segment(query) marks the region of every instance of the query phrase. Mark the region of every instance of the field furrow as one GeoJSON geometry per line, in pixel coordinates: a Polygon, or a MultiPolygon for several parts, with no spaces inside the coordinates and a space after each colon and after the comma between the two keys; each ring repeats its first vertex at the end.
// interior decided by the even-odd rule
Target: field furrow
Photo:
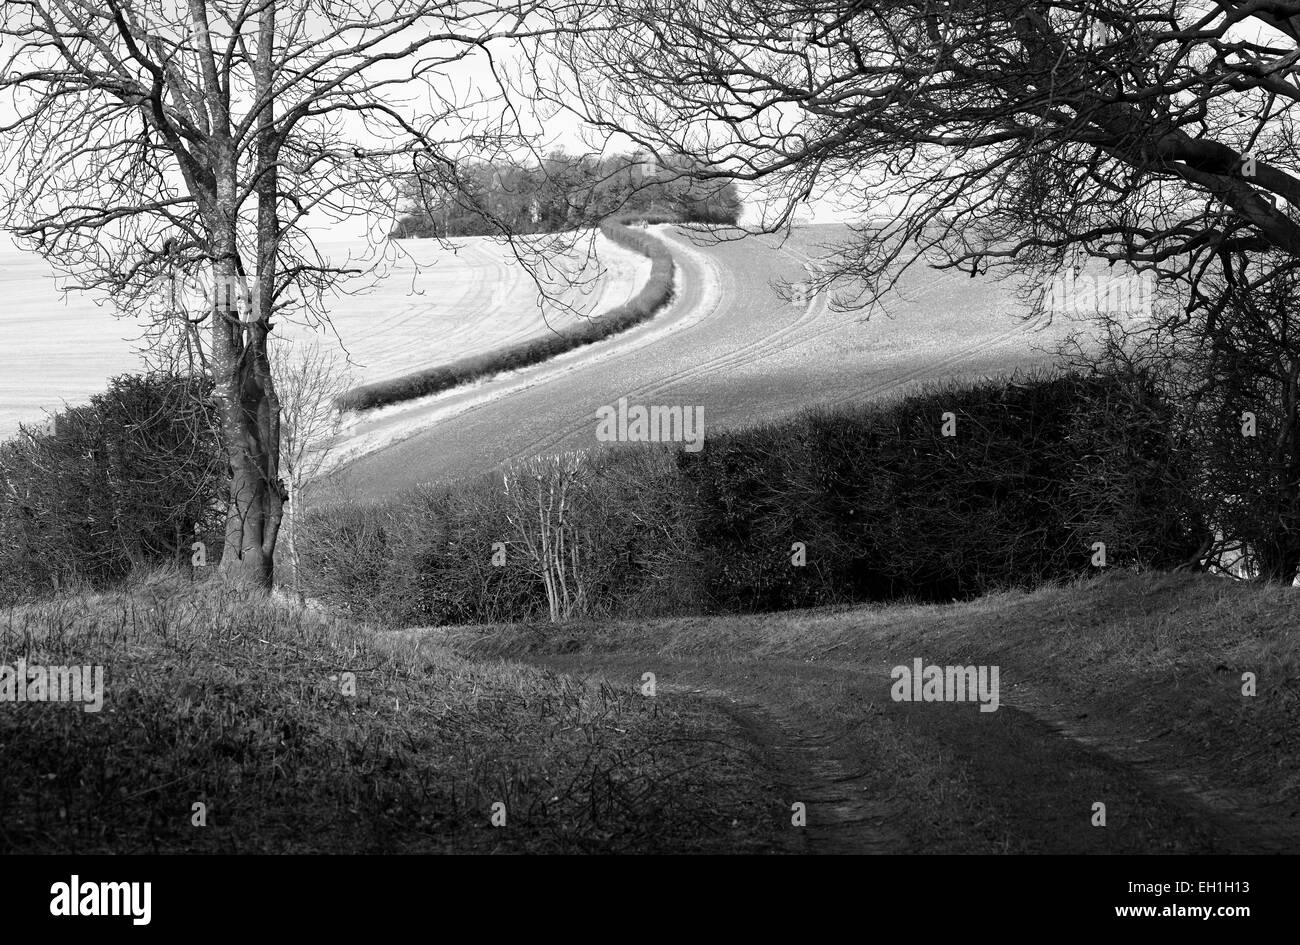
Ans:
{"type": "Polygon", "coordinates": [[[659,228],[678,262],[678,284],[673,304],[646,326],[522,371],[357,418],[341,444],[340,458],[364,490],[380,495],[427,481],[485,471],[529,455],[597,446],[595,410],[627,397],[629,404],[704,407],[706,434],[779,416],[807,407],[864,401],[898,392],[929,380],[990,374],[1037,365],[1069,326],[1027,321],[1013,295],[996,281],[918,268],[904,275],[888,316],[836,311],[824,293],[803,299],[784,297],[777,284],[805,282],[828,246],[847,234],[842,226],[804,226],[784,241],[771,236],[712,242],[685,228],[659,228]]]}

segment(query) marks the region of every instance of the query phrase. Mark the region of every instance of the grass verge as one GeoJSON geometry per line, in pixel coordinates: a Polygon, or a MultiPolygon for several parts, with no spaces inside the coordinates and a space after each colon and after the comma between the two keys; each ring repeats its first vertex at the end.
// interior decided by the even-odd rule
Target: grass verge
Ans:
{"type": "Polygon", "coordinates": [[[106,691],[101,712],[57,702],[0,702],[0,849],[4,852],[637,852],[764,849],[774,823],[766,772],[756,767],[724,717],[687,706],[676,708],[520,664],[472,662],[436,647],[221,585],[163,577],[118,593],[68,596],[0,611],[0,665],[103,665],[106,691]],[[505,826],[491,825],[494,803],[505,804],[505,826]],[[206,805],[206,826],[195,825],[195,804],[206,805]],[[355,677],[355,695],[344,694],[345,673],[355,677]]]}
{"type": "MultiPolygon", "coordinates": [[[[1300,617],[1300,593],[1289,587],[1247,584],[1208,575],[1112,573],[1100,578],[951,604],[836,607],[739,617],[675,618],[584,626],[546,634],[518,626],[439,629],[427,636],[466,655],[540,659],[559,653],[568,672],[640,652],[727,678],[732,692],[792,708],[808,730],[819,728],[853,748],[848,761],[869,775],[876,796],[913,798],[895,811],[918,850],[1057,852],[1175,852],[1238,851],[1284,845],[1300,802],[1300,645],[1294,629],[1300,617]],[[1003,709],[987,715],[965,705],[948,711],[890,700],[891,668],[920,657],[929,665],[999,665],[1003,709]],[[1112,831],[1093,830],[1087,812],[1098,797],[1112,799],[1112,831]],[[1255,674],[1255,695],[1245,694],[1245,673],[1255,674]]],[[[657,662],[640,657],[635,665],[654,670],[657,662]]]]}

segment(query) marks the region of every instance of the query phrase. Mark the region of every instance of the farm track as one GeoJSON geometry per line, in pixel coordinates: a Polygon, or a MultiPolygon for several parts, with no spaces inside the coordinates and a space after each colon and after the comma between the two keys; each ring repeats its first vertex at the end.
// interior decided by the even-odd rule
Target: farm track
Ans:
{"type": "Polygon", "coordinates": [[[645,670],[657,673],[659,697],[694,700],[732,719],[747,740],[755,762],[775,775],[783,813],[796,801],[806,804],[807,826],[791,830],[784,852],[858,854],[939,852],[948,848],[946,838],[920,839],[929,810],[898,777],[905,774],[890,755],[898,743],[876,737],[883,729],[943,757],[945,776],[960,777],[968,806],[955,808],[978,823],[967,824],[963,851],[1053,853],[1286,853],[1300,848],[1300,826],[1258,799],[1246,799],[1173,760],[1129,744],[1124,734],[1100,724],[1089,728],[1063,721],[1047,696],[1019,685],[994,714],[981,714],[973,707],[891,703],[887,671],[849,663],[781,659],[689,660],[626,653],[525,657],[547,669],[636,689],[645,670]],[[1110,822],[1104,830],[1091,824],[1092,803],[1106,802],[1110,822]],[[839,701],[837,713],[822,711],[839,701]]]}
{"type": "Polygon", "coordinates": [[[779,774],[782,788],[791,800],[781,806],[789,811],[794,803],[802,803],[807,820],[803,829],[791,830],[790,852],[826,854],[882,855],[907,849],[908,839],[894,825],[896,810],[865,792],[860,783],[865,772],[852,770],[843,753],[834,751],[839,737],[825,731],[809,731],[806,725],[788,706],[749,698],[731,690],[715,688],[693,688],[688,685],[668,685],[660,691],[681,698],[703,701],[734,722],[750,743],[757,760],[779,774]]]}
{"type": "MultiPolygon", "coordinates": [[[[826,311],[826,297],[820,293],[808,301],[796,319],[728,352],[670,372],[653,381],[619,392],[610,402],[625,396],[630,402],[652,397],[690,380],[707,376],[759,360],[782,349],[801,334],[804,342],[819,335],[806,333],[826,311]]],[[[538,438],[517,451],[504,462],[508,462],[554,450],[590,426],[593,420],[590,410],[559,432],[538,438]]],[[[722,287],[722,298],[735,294],[735,275],[719,269],[713,261],[704,257],[701,261],[717,270],[716,280],[722,287]]],[[[806,254],[782,250],[785,255],[806,265],[813,265],[813,261],[806,254]]],[[[680,257],[686,249],[680,241],[673,241],[680,257]]]]}
{"type": "MultiPolygon", "coordinates": [[[[412,441],[431,433],[435,424],[444,429],[449,422],[473,423],[482,412],[494,411],[494,421],[502,424],[501,411],[505,411],[506,435],[519,435],[534,425],[520,423],[523,400],[546,385],[599,375],[610,363],[626,358],[641,358],[645,349],[702,322],[713,313],[703,288],[704,279],[696,278],[680,279],[666,311],[627,331],[539,364],[424,399],[367,415],[354,421],[352,432],[366,434],[368,427],[380,427],[379,447],[371,449],[362,448],[360,460],[347,456],[346,467],[357,471],[368,483],[385,481],[389,464],[382,461],[396,456],[405,466],[412,441]]],[[[484,464],[488,468],[510,457],[500,456],[484,464]]],[[[474,440],[476,449],[485,448],[482,440],[474,440]]],[[[345,441],[342,446],[345,457],[351,445],[345,441]]],[[[401,485],[411,485],[420,480],[407,480],[401,485]]],[[[472,473],[472,466],[461,471],[472,473]]],[[[421,449],[416,446],[418,460],[421,449]]]]}
{"type": "Polygon", "coordinates": [[[987,314],[1004,306],[984,288],[975,325],[963,325],[964,312],[936,336],[935,327],[954,303],[970,302],[969,280],[938,274],[909,295],[906,302],[929,319],[915,349],[907,343],[910,323],[878,325],[865,333],[867,344],[846,345],[857,329],[819,292],[797,309],[770,289],[772,279],[796,280],[817,263],[811,250],[786,240],[691,246],[684,231],[662,231],[677,261],[678,279],[670,309],[630,331],[511,374],[358,418],[340,450],[348,469],[365,491],[381,495],[427,481],[481,473],[524,457],[593,445],[595,409],[619,400],[705,406],[709,432],[803,407],[859,402],[887,395],[922,380],[987,369],[1007,352],[1029,348],[1019,340],[1037,326],[1009,314],[1004,322],[987,314]]]}

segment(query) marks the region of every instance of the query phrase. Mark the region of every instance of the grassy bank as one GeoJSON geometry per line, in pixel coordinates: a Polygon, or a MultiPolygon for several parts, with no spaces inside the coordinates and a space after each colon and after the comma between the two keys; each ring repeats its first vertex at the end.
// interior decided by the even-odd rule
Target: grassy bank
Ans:
{"type": "Polygon", "coordinates": [[[392,379],[358,387],[344,394],[337,404],[343,410],[365,410],[426,396],[500,373],[542,362],[570,350],[590,344],[624,331],[650,318],[669,302],[672,294],[674,265],[671,255],[662,242],[644,231],[631,227],[627,218],[605,220],[600,230],[614,242],[651,260],[651,271],[646,284],[626,303],[560,332],[549,332],[540,337],[392,379]]]}
{"type": "Polygon", "coordinates": [[[772,699],[799,712],[807,731],[818,725],[853,749],[848,764],[869,773],[862,786],[874,796],[913,799],[894,811],[891,822],[909,834],[915,850],[956,852],[1182,852],[1246,850],[1288,842],[1278,825],[1292,825],[1300,797],[1300,673],[1300,592],[1288,587],[1245,584],[1206,575],[1113,573],[1098,579],[944,605],[857,606],[749,616],[610,622],[545,633],[507,626],[430,630],[424,638],[475,659],[494,656],[602,667],[626,657],[629,673],[658,668],[664,681],[713,670],[737,698],[772,699]],[[892,702],[890,669],[920,656],[926,663],[1000,666],[1003,708],[985,715],[971,708],[892,702]],[[1095,830],[1089,823],[1090,804],[1099,798],[1111,801],[1112,831],[1095,830]],[[1256,695],[1243,695],[1243,673],[1255,673],[1256,695]],[[1220,832],[1212,841],[1201,830],[1220,832]]]}
{"type": "Polygon", "coordinates": [[[252,598],[233,588],[162,578],[121,593],[64,597],[0,611],[0,664],[103,665],[106,691],[101,712],[58,702],[0,702],[0,850],[7,852],[409,852],[640,851],[734,849],[764,844],[773,815],[765,775],[742,752],[726,718],[690,708],[674,711],[635,695],[582,684],[535,668],[496,662],[486,665],[275,600],[252,598]],[[496,802],[505,803],[506,825],[489,822],[496,802]],[[195,804],[206,804],[207,826],[194,825],[195,804]],[[347,673],[353,674],[356,694],[346,694],[347,673]]]}

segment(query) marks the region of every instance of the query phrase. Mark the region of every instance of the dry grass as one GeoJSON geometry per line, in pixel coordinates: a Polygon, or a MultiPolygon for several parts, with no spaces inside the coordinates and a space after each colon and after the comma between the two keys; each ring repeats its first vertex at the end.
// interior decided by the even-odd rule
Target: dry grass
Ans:
{"type": "Polygon", "coordinates": [[[105,666],[106,698],[101,713],[59,703],[0,703],[0,849],[26,852],[228,852],[657,851],[762,845],[768,828],[761,772],[754,771],[723,720],[688,710],[670,711],[638,697],[521,665],[476,663],[427,645],[212,582],[194,585],[166,576],[121,593],[70,596],[0,612],[0,662],[105,666]],[[489,826],[492,804],[506,804],[507,826],[489,826]],[[195,802],[207,804],[208,826],[190,824],[195,802]],[[356,696],[342,694],[341,673],[355,673],[356,696]],[[737,809],[753,811],[738,830],[731,827],[737,809]]]}
{"type": "Polygon", "coordinates": [[[1300,689],[1300,589],[1244,584],[1206,575],[1113,573],[1100,578],[1026,592],[1002,593],[948,605],[851,606],[747,616],[633,621],[577,627],[548,635],[513,626],[434,630],[436,640],[475,656],[558,652],[595,654],[637,651],[678,659],[753,659],[760,674],[763,660],[854,664],[878,678],[880,692],[887,691],[889,669],[919,656],[928,662],[999,665],[1005,701],[1020,691],[1040,694],[1070,717],[1087,720],[1121,744],[1139,744],[1153,757],[1263,802],[1295,802],[1300,787],[1300,689]],[[1243,673],[1255,673],[1257,696],[1243,696],[1243,673]]]}

